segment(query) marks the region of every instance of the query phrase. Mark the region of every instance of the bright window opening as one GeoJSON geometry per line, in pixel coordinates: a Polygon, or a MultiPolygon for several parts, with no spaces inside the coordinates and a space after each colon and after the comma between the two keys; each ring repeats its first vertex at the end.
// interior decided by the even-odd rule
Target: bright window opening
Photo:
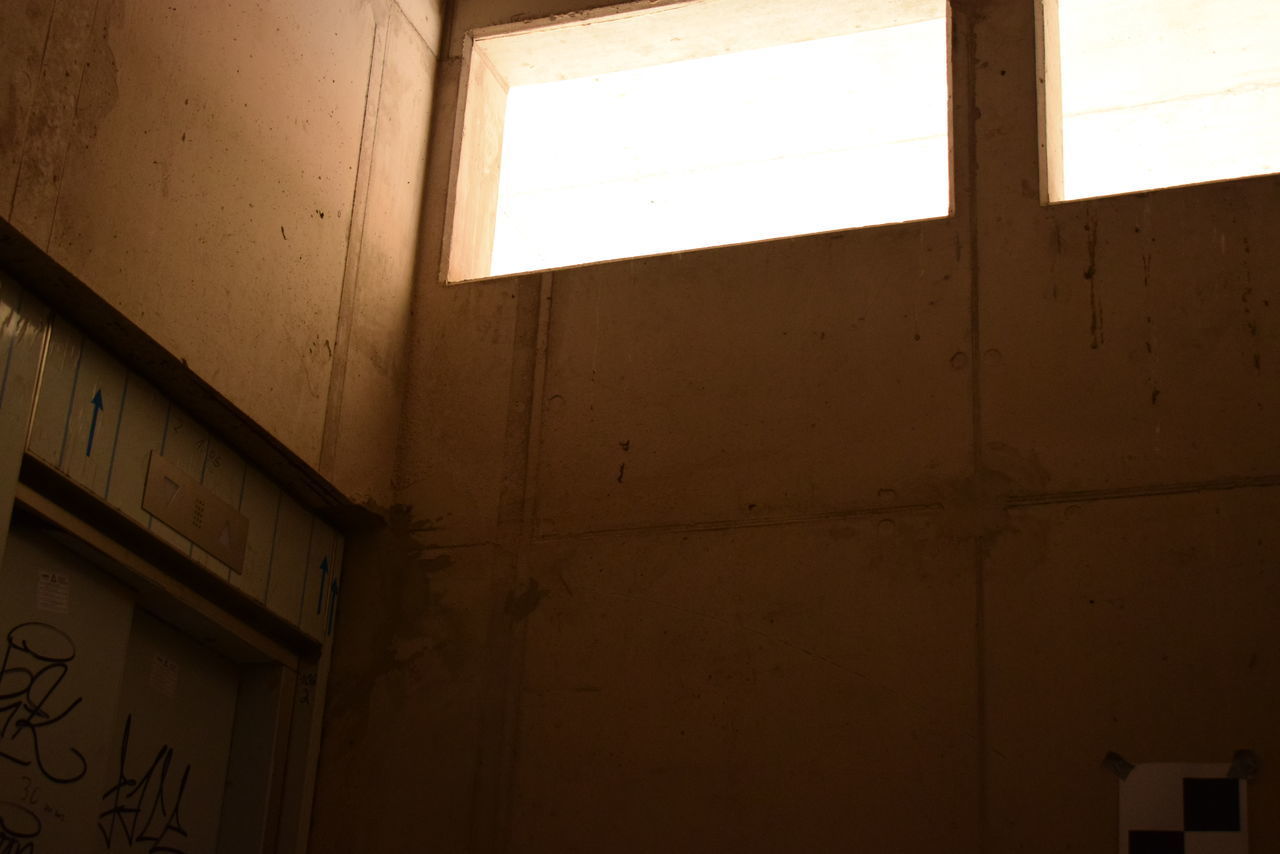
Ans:
{"type": "Polygon", "coordinates": [[[1280,3],[1275,0],[1043,0],[1043,37],[1046,189],[1051,202],[1272,173],[1280,170],[1280,3]]]}
{"type": "Polygon", "coordinates": [[[463,134],[456,174],[448,277],[452,281],[854,227],[945,216],[951,208],[946,0],[703,0],[507,33],[476,36],[472,49],[463,134]]]}

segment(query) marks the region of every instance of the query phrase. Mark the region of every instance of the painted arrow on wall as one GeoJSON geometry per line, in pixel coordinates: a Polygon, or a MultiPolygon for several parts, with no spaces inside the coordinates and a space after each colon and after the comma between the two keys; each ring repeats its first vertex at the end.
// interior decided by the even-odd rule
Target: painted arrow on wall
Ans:
{"type": "Polygon", "coordinates": [[[91,455],[95,437],[97,423],[100,415],[104,408],[104,404],[101,392],[101,389],[97,389],[92,399],[93,411],[85,452],[87,457],[91,455]]]}

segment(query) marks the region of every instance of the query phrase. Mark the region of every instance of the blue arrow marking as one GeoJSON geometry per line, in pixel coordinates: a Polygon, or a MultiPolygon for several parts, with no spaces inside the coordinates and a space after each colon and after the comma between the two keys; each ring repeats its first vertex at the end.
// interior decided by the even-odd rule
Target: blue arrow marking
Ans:
{"type": "Polygon", "coordinates": [[[90,456],[92,451],[98,418],[104,407],[101,390],[97,389],[92,399],[94,409],[90,426],[86,448],[86,457],[90,456]]]}
{"type": "Polygon", "coordinates": [[[325,583],[327,579],[329,571],[329,566],[327,557],[322,560],[321,566],[322,576],[316,610],[317,615],[321,613],[325,590],[325,583]]]}

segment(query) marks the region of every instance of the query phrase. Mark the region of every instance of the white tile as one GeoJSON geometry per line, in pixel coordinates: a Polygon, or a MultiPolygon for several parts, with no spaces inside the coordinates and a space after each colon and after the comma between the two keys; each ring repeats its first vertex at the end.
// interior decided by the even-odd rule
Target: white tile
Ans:
{"type": "MultiPolygon", "coordinates": [[[[193,478],[199,480],[202,476],[209,440],[208,431],[178,407],[170,405],[160,451],[167,459],[193,478]]],[[[151,528],[156,535],[187,555],[191,555],[193,547],[191,541],[157,519],[152,519],[151,528]]]]}
{"type": "Polygon", "coordinates": [[[1187,832],[1184,837],[1184,854],[1249,854],[1249,833],[1243,832],[1187,832]]]}
{"type": "Polygon", "coordinates": [[[71,397],[60,467],[69,477],[100,496],[105,495],[121,415],[126,373],[122,365],[90,340],[84,339],[71,397]]]}
{"type": "Polygon", "coordinates": [[[71,401],[80,359],[83,338],[80,332],[60,318],[54,319],[39,390],[39,394],[28,450],[53,466],[60,466],[71,401]]]}
{"type": "Polygon", "coordinates": [[[134,374],[129,374],[123,391],[113,459],[106,491],[106,501],[142,525],[148,526],[152,518],[142,507],[146,476],[151,452],[160,450],[164,435],[169,406],[166,400],[151,384],[134,374]]]}
{"type": "MultiPolygon", "coordinates": [[[[0,519],[7,520],[11,512],[34,401],[35,389],[49,313],[45,307],[10,280],[0,274],[0,359],[4,360],[0,379],[0,519]]],[[[4,550],[7,524],[0,527],[0,555],[4,550]]]]}
{"type": "Polygon", "coordinates": [[[341,540],[333,529],[318,519],[313,526],[302,604],[300,624],[304,631],[318,640],[324,636],[328,621],[333,589],[336,585],[341,558],[341,540]]]}
{"type": "Polygon", "coordinates": [[[194,419],[176,406],[171,406],[161,450],[166,459],[180,468],[194,479],[202,480],[210,437],[208,431],[194,419]]]}
{"type": "MultiPolygon", "coordinates": [[[[246,465],[243,459],[220,440],[210,437],[203,469],[203,484],[230,506],[238,510],[244,486],[246,465]]],[[[233,573],[231,567],[195,545],[192,551],[192,559],[224,580],[228,580],[233,573]]]]}
{"type": "Polygon", "coordinates": [[[313,516],[289,496],[282,496],[272,553],[266,601],[269,608],[297,625],[300,619],[313,520],[313,516]]]}
{"type": "Polygon", "coordinates": [[[19,426],[23,432],[19,435],[6,434],[3,438],[12,442],[11,447],[22,447],[25,441],[25,433],[30,416],[39,364],[49,313],[45,306],[6,277],[0,275],[0,358],[3,362],[3,374],[0,378],[0,409],[8,431],[19,426]]]}
{"type": "Polygon", "coordinates": [[[282,495],[278,487],[271,481],[251,466],[246,466],[242,493],[238,506],[241,513],[247,517],[249,524],[244,564],[242,573],[232,573],[230,580],[232,584],[259,602],[265,602],[270,571],[273,545],[282,495]]]}

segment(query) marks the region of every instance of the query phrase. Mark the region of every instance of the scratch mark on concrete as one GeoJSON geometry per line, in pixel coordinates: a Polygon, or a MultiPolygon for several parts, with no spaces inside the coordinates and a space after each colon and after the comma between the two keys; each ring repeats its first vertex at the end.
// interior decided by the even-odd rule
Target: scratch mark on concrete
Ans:
{"type": "Polygon", "coordinates": [[[1258,324],[1253,315],[1251,300],[1253,293],[1251,272],[1247,257],[1250,251],[1249,243],[1246,237],[1244,241],[1245,261],[1244,267],[1245,281],[1245,287],[1241,296],[1246,327],[1252,339],[1254,339],[1253,365],[1256,373],[1261,373],[1261,355],[1257,341],[1259,334],[1258,324]]]}
{"type": "Polygon", "coordinates": [[[1090,304],[1091,318],[1090,322],[1091,342],[1091,349],[1097,349],[1106,342],[1103,324],[1103,310],[1096,283],[1098,230],[1096,215],[1090,215],[1089,219],[1085,226],[1088,233],[1088,245],[1089,263],[1083,275],[1090,282],[1090,304]]]}
{"type": "MultiPolygon", "coordinates": [[[[118,89],[118,66],[110,46],[109,36],[113,15],[109,15],[102,24],[101,39],[102,59],[110,79],[110,92],[101,105],[97,105],[97,115],[91,118],[82,111],[82,99],[89,68],[97,57],[94,39],[89,39],[89,58],[81,65],[72,112],[72,132],[68,134],[57,175],[53,203],[49,219],[49,229],[43,244],[47,250],[52,244],[65,176],[76,136],[75,130],[83,118],[86,126],[82,132],[91,138],[97,131],[97,123],[114,105],[118,89]]],[[[94,3],[92,22],[93,33],[97,32],[101,7],[101,0],[94,3]]],[[[113,6],[112,13],[116,12],[113,6]]]]}
{"type": "Polygon", "coordinates": [[[1156,332],[1154,327],[1151,288],[1153,260],[1153,253],[1150,243],[1140,256],[1143,268],[1143,291],[1147,309],[1145,316],[1145,351],[1151,358],[1149,362],[1148,381],[1152,389],[1151,401],[1152,405],[1156,405],[1161,392],[1159,388],[1159,359],[1156,350],[1156,332]]]}
{"type": "Polygon", "coordinates": [[[57,4],[55,0],[50,9],[47,27],[41,51],[40,68],[38,77],[31,81],[32,94],[31,103],[28,109],[28,127],[24,134],[22,144],[18,153],[17,168],[14,181],[14,186],[9,205],[9,215],[12,216],[16,204],[19,188],[22,183],[22,173],[29,141],[31,136],[29,127],[30,115],[35,109],[35,104],[40,81],[44,79],[48,48],[54,23],[57,13],[57,4]]]}

